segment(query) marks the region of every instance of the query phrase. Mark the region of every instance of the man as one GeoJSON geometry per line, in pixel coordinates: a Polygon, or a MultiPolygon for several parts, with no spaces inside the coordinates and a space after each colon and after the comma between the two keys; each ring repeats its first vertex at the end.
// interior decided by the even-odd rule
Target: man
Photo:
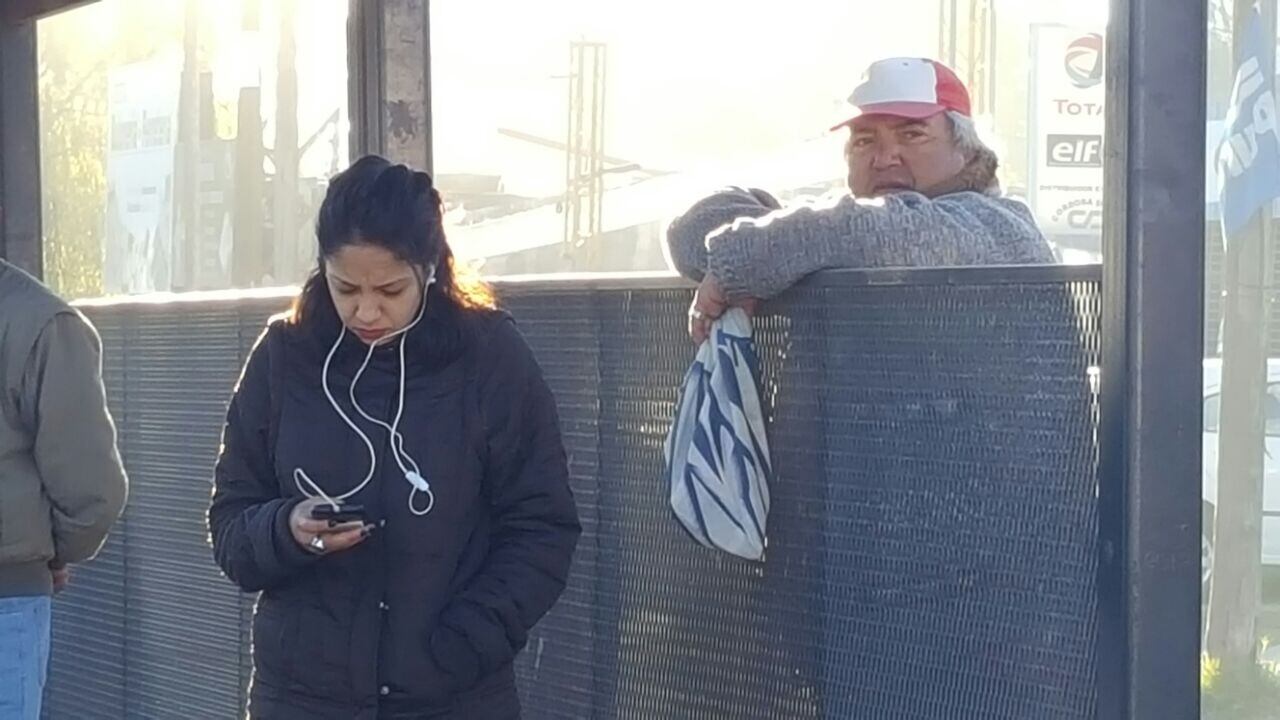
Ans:
{"type": "Polygon", "coordinates": [[[32,277],[0,259],[0,717],[25,720],[38,718],[49,656],[51,596],[69,583],[69,565],[88,560],[97,553],[124,504],[128,485],[116,446],[115,428],[107,409],[100,371],[100,339],[87,320],[32,277]]]}
{"type": "Polygon", "coordinates": [[[915,58],[892,58],[873,63],[849,99],[855,115],[831,129],[850,128],[845,150],[850,194],[826,203],[786,209],[764,191],[732,188],[703,199],[671,225],[668,231],[669,254],[678,272],[701,283],[690,311],[690,333],[699,344],[709,332],[711,322],[732,305],[751,307],[755,300],[772,297],[815,270],[838,267],[855,268],[1028,264],[1053,263],[1054,256],[1025,204],[1001,197],[996,175],[998,159],[976,134],[967,90],[953,72],[939,62],[915,58]]]}

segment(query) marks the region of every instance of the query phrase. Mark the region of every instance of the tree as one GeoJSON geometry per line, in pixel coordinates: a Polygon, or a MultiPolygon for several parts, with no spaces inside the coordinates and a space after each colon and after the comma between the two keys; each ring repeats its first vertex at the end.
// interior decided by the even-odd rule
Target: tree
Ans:
{"type": "Polygon", "coordinates": [[[169,0],[107,0],[40,21],[38,43],[43,242],[45,280],[60,294],[75,299],[103,294],[104,236],[108,188],[106,168],[109,117],[108,78],[112,67],[145,59],[178,37],[180,29],[169,0]],[[103,28],[114,28],[113,34],[104,36],[103,28]]]}
{"type": "MultiPolygon", "coordinates": [[[[1251,668],[1256,663],[1257,638],[1256,627],[1261,591],[1260,572],[1263,462],[1265,450],[1263,401],[1266,389],[1266,341],[1269,312],[1263,289],[1270,286],[1271,203],[1266,203],[1241,231],[1227,238],[1221,401],[1220,406],[1218,492],[1213,528],[1213,565],[1205,646],[1207,654],[1221,660],[1224,669],[1251,668]]],[[[1263,77],[1274,79],[1276,0],[1263,0],[1260,4],[1264,33],[1269,41],[1264,44],[1263,77]]],[[[1246,59],[1242,47],[1255,0],[1235,0],[1233,43],[1237,68],[1246,59]]]]}
{"type": "Polygon", "coordinates": [[[45,280],[59,293],[72,299],[102,294],[102,228],[106,197],[105,152],[107,137],[107,104],[106,59],[102,54],[83,51],[93,45],[95,7],[62,15],[52,25],[42,25],[39,40],[39,88],[43,235],[45,280]]]}

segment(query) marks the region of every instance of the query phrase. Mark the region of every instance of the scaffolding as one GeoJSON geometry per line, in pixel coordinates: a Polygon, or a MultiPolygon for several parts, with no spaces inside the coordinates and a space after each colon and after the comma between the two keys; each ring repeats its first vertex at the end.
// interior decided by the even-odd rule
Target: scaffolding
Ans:
{"type": "Polygon", "coordinates": [[[605,43],[576,41],[571,44],[568,104],[564,240],[564,256],[575,270],[591,269],[597,254],[596,242],[602,231],[602,212],[604,188],[604,162],[605,96],[607,51],[605,43]]]}

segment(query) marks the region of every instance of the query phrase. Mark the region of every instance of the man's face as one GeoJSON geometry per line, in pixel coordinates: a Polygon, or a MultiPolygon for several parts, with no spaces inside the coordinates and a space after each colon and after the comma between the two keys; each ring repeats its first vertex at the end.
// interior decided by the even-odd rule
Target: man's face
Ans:
{"type": "Polygon", "coordinates": [[[892,192],[913,191],[932,196],[932,190],[945,184],[957,175],[965,165],[965,157],[955,144],[951,124],[945,114],[940,113],[925,119],[914,119],[885,115],[867,115],[854,119],[849,125],[851,133],[845,152],[848,168],[848,185],[855,197],[878,197],[892,192]]]}

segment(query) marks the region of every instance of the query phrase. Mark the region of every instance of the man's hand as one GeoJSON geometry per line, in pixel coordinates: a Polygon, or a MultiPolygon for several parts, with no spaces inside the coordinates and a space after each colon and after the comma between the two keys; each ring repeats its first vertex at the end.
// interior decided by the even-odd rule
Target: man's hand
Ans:
{"type": "Polygon", "coordinates": [[[754,315],[759,300],[751,298],[731,302],[717,279],[708,272],[698,287],[689,311],[688,331],[695,344],[699,345],[709,337],[713,321],[719,318],[731,307],[739,307],[745,310],[748,315],[754,315]]]}
{"type": "Polygon", "coordinates": [[[53,591],[56,594],[61,592],[67,588],[70,582],[70,568],[56,561],[51,561],[49,566],[52,577],[53,591]]]}

